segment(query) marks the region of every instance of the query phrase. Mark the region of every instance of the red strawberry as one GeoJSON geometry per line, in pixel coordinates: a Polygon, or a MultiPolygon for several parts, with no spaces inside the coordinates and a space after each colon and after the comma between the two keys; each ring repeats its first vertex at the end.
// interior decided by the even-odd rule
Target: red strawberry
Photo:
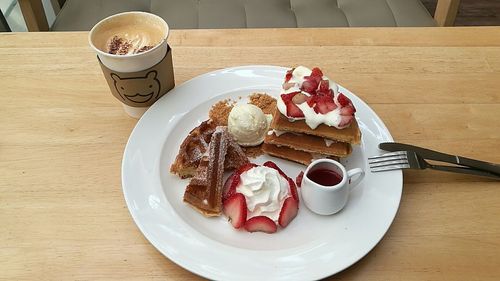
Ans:
{"type": "Polygon", "coordinates": [[[317,67],[314,67],[312,70],[311,76],[318,77],[322,78],[323,74],[321,70],[317,67]]]}
{"type": "Polygon", "coordinates": [[[234,194],[236,193],[236,188],[239,184],[241,180],[240,175],[244,172],[258,165],[251,163],[246,163],[237,169],[234,173],[229,176],[224,185],[223,194],[222,200],[225,201],[234,194]]]}
{"type": "Polygon", "coordinates": [[[285,82],[287,82],[291,79],[293,75],[292,72],[293,72],[295,68],[291,68],[293,69],[287,70],[285,77],[285,82]]]}
{"type": "Polygon", "coordinates": [[[346,106],[341,108],[340,110],[340,114],[343,115],[353,115],[356,111],[353,105],[351,104],[350,104],[346,106]]]}
{"type": "Polygon", "coordinates": [[[325,114],[337,108],[332,98],[332,96],[326,95],[324,96],[318,96],[316,99],[316,104],[314,107],[315,112],[318,113],[325,114]]]}
{"type": "Polygon", "coordinates": [[[275,233],[277,230],[277,226],[275,222],[266,216],[257,216],[251,218],[245,223],[244,227],[247,231],[252,232],[256,232],[258,231],[268,233],[275,233]]]}
{"type": "Polygon", "coordinates": [[[308,102],[306,103],[310,106],[308,107],[313,107],[317,100],[318,95],[312,95],[308,97],[306,101],[308,102]]]}
{"type": "Polygon", "coordinates": [[[292,197],[294,199],[298,202],[299,202],[299,198],[297,188],[294,181],[290,178],[287,177],[287,179],[289,186],[289,190],[292,197]]]}
{"type": "Polygon", "coordinates": [[[250,170],[252,168],[256,167],[257,165],[258,164],[251,163],[248,163],[244,164],[237,169],[238,174],[240,175],[244,172],[250,170]]]}
{"type": "Polygon", "coordinates": [[[330,88],[329,90],[329,81],[327,80],[321,80],[318,87],[318,92],[326,93],[329,92],[330,88]]]}
{"type": "Polygon", "coordinates": [[[270,161],[266,161],[263,165],[264,166],[274,169],[278,171],[280,175],[286,178],[287,178],[287,176],[274,162],[270,161]]]}
{"type": "Polygon", "coordinates": [[[317,103],[314,107],[314,110],[316,113],[325,114],[328,112],[326,104],[321,103],[317,103]]]}
{"type": "Polygon", "coordinates": [[[298,92],[294,92],[286,94],[282,94],[281,97],[286,106],[287,110],[287,116],[290,117],[298,118],[305,117],[303,113],[293,101],[293,97],[301,92],[296,91],[298,92]]]}
{"type": "Polygon", "coordinates": [[[341,115],[341,120],[338,126],[341,128],[347,127],[350,124],[354,118],[354,116],[352,115],[341,115]]]}
{"type": "Polygon", "coordinates": [[[243,194],[239,193],[235,193],[230,197],[223,203],[223,213],[227,216],[233,227],[238,229],[244,225],[246,221],[247,215],[247,209],[246,200],[243,194]]]}
{"type": "Polygon", "coordinates": [[[297,187],[301,188],[299,187],[301,187],[301,183],[304,175],[304,173],[305,172],[301,171],[296,178],[295,182],[296,182],[297,187]]]}
{"type": "Polygon", "coordinates": [[[240,173],[239,175],[236,171],[228,177],[224,185],[222,200],[224,202],[230,197],[234,194],[236,193],[236,187],[239,185],[240,181],[240,173]]]}
{"type": "Polygon", "coordinates": [[[287,115],[288,117],[299,118],[303,118],[304,116],[303,112],[302,111],[297,105],[292,102],[288,102],[290,103],[286,103],[287,115]]]}
{"type": "Polygon", "coordinates": [[[341,93],[340,92],[337,98],[338,103],[342,106],[342,107],[347,106],[347,105],[352,103],[351,100],[341,93]]]}
{"type": "Polygon", "coordinates": [[[306,76],[305,79],[306,79],[302,84],[300,89],[305,92],[309,93],[310,94],[315,94],[316,90],[318,86],[318,82],[314,79],[310,79],[310,76],[306,76]]]}
{"type": "Polygon", "coordinates": [[[286,227],[296,216],[298,212],[298,202],[292,197],[288,197],[284,202],[281,210],[280,213],[278,222],[281,227],[286,227]]]}

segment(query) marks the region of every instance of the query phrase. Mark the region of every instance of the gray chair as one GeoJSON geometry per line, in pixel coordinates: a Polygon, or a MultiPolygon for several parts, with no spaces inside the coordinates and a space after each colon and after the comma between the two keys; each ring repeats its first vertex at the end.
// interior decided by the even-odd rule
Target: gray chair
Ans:
{"type": "Polygon", "coordinates": [[[0,32],[10,32],[11,30],[2,12],[0,10],[0,32]]]}
{"type": "MultiPolygon", "coordinates": [[[[458,8],[459,0],[439,0],[434,19],[419,0],[118,0],[58,0],[51,3],[62,4],[55,21],[50,30],[57,31],[79,31],[90,30],[92,26],[100,20],[110,15],[126,11],[147,11],[163,17],[169,24],[172,29],[209,28],[241,28],[312,27],[362,27],[385,26],[395,27],[406,26],[437,26],[452,25],[458,8]]],[[[19,0],[19,2],[29,2],[32,7],[42,0],[19,0]]],[[[40,30],[48,30],[47,24],[42,22],[40,30]]],[[[26,14],[39,14],[43,9],[34,13],[27,10],[26,14]]]]}

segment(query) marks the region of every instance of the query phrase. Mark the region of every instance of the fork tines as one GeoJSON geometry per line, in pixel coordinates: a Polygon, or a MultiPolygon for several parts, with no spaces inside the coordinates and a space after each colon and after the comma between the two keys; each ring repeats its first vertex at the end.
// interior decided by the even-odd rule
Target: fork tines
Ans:
{"type": "Polygon", "coordinates": [[[377,172],[400,169],[409,168],[410,167],[406,151],[399,151],[395,152],[387,153],[382,155],[369,157],[368,160],[369,165],[372,172],[377,172]]]}

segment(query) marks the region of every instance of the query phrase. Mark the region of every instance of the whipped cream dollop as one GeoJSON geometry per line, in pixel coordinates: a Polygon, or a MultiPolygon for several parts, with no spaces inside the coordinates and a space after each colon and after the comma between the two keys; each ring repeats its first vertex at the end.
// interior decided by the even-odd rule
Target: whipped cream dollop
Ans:
{"type": "Polygon", "coordinates": [[[258,166],[243,172],[240,176],[240,182],[235,191],[245,195],[248,212],[247,219],[256,216],[266,216],[277,222],[279,218],[280,211],[284,201],[289,196],[289,188],[287,179],[280,175],[279,172],[274,169],[264,166],[258,166]]]}
{"type": "Polygon", "coordinates": [[[262,143],[268,130],[272,116],[265,115],[260,108],[252,104],[243,104],[239,105],[235,105],[232,109],[228,117],[228,131],[238,144],[242,146],[255,146],[262,143]]]}
{"type": "MultiPolygon", "coordinates": [[[[309,106],[307,102],[303,102],[297,105],[304,115],[304,117],[295,118],[291,117],[287,114],[287,107],[282,98],[277,98],[277,109],[291,121],[304,120],[307,125],[312,129],[316,129],[320,124],[324,124],[328,126],[332,126],[341,129],[347,127],[349,124],[342,123],[341,109],[341,105],[338,100],[338,85],[334,82],[330,80],[325,76],[322,76],[322,80],[328,80],[329,86],[333,93],[333,102],[337,105],[335,109],[324,114],[320,112],[316,112],[313,108],[309,106]]],[[[303,66],[298,66],[292,71],[290,79],[285,84],[286,86],[282,89],[280,94],[287,94],[295,92],[299,92],[308,97],[312,94],[301,90],[302,84],[306,81],[306,77],[312,75],[312,70],[303,66]]]]}

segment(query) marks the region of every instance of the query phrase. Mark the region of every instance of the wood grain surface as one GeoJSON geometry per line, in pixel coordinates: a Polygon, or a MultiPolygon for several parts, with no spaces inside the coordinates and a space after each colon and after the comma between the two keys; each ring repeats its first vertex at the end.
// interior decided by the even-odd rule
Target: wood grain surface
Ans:
{"type": "MultiPolygon", "coordinates": [[[[142,235],[130,217],[121,192],[121,158],[128,137],[137,120],[128,117],[109,91],[94,54],[88,45],[86,32],[69,33],[0,33],[0,280],[197,280],[201,278],[183,269],[161,255],[142,235]]],[[[208,71],[238,65],[255,64],[320,66],[330,77],[362,98],[381,116],[396,140],[446,152],[499,163],[500,157],[500,27],[478,28],[396,28],[212,30],[173,30],[170,36],[177,84],[208,71]]],[[[333,280],[500,280],[500,182],[474,177],[428,171],[405,171],[402,201],[395,221],[382,241],[364,258],[346,270],[329,278],[333,280]]]]}

